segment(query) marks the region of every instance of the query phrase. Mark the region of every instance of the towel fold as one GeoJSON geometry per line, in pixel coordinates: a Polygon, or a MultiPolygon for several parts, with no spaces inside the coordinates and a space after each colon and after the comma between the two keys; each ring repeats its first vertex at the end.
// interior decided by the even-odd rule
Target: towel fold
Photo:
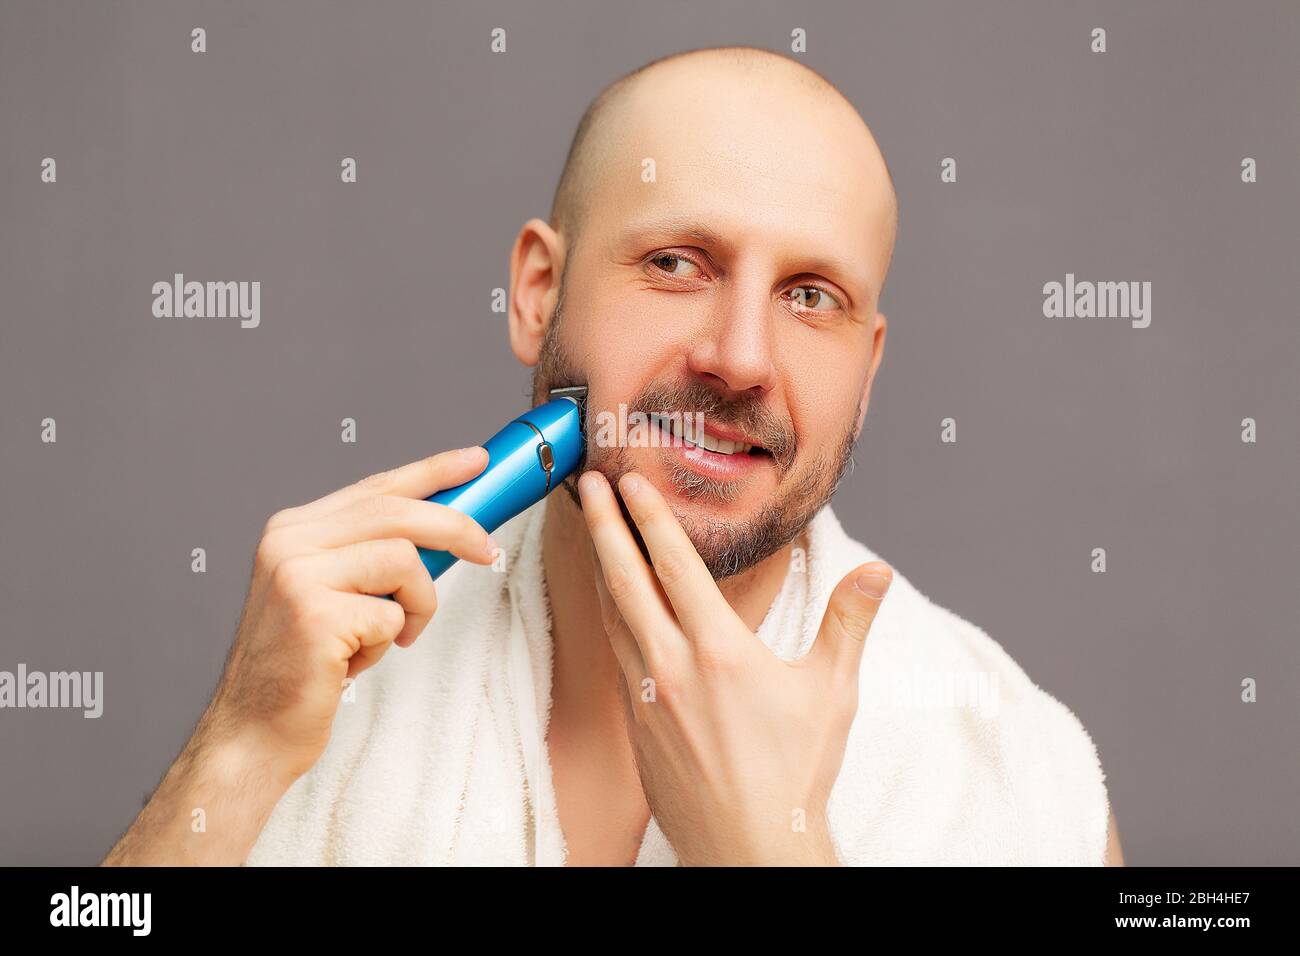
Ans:
{"type": "MultiPolygon", "coordinates": [[[[410,649],[392,649],[357,681],[339,710],[323,757],[280,800],[248,858],[247,865],[563,865],[565,856],[545,740],[551,696],[551,646],[541,547],[545,500],[493,533],[506,558],[504,572],[460,562],[439,579],[439,609],[426,631],[410,649]]],[[[997,643],[975,626],[924,598],[898,570],[864,647],[858,708],[827,814],[837,855],[845,865],[1100,865],[1106,848],[1108,800],[1094,742],[1071,711],[1035,685],[997,643]]],[[[877,556],[845,533],[829,505],[815,517],[756,636],[781,659],[797,659],[811,648],[833,587],[847,572],[877,556]]],[[[676,865],[676,854],[652,817],[636,865],[676,865]]]]}

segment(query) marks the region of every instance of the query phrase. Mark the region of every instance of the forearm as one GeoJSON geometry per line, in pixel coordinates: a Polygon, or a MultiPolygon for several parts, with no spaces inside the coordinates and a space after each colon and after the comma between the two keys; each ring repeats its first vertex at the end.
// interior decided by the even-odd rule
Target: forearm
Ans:
{"type": "Polygon", "coordinates": [[[204,865],[213,866],[242,865],[271,813],[291,782],[274,773],[269,762],[255,757],[253,748],[234,740],[218,741],[199,729],[175,762],[146,806],[103,861],[103,866],[204,865]]]}

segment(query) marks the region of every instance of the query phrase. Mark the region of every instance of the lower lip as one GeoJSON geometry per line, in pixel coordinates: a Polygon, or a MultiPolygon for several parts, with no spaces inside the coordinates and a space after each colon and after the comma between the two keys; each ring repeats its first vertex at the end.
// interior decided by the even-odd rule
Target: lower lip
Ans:
{"type": "Polygon", "coordinates": [[[770,455],[763,454],[738,453],[728,455],[710,451],[702,447],[689,444],[661,427],[661,448],[665,454],[672,456],[702,476],[718,479],[733,479],[747,477],[771,463],[770,455]]]}

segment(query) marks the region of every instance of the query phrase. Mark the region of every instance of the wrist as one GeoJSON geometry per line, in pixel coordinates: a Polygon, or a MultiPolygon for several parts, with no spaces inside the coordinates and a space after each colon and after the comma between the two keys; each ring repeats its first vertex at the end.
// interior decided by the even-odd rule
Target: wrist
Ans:
{"type": "Polygon", "coordinates": [[[810,828],[807,832],[794,833],[780,845],[764,848],[752,865],[774,867],[802,867],[837,866],[841,865],[835,853],[833,844],[828,830],[823,828],[815,830],[810,828]]]}
{"type": "Polygon", "coordinates": [[[271,748],[265,746],[254,733],[242,733],[235,736],[210,739],[199,743],[191,757],[188,776],[191,789],[199,790],[225,798],[236,799],[253,810],[263,803],[273,807],[295,781],[298,775],[284,769],[271,748]]]}
{"type": "Polygon", "coordinates": [[[270,760],[254,739],[242,737],[211,739],[198,745],[179,771],[174,787],[165,795],[160,792],[163,830],[171,837],[160,840],[161,846],[180,865],[240,865],[247,857],[272,811],[293,782],[270,760]]]}
{"type": "Polygon", "coordinates": [[[775,830],[757,825],[745,828],[742,835],[735,832],[727,843],[713,842],[711,848],[706,845],[687,847],[677,851],[680,864],[687,867],[699,866],[770,867],[814,866],[840,866],[828,825],[822,815],[806,820],[806,826],[796,830],[787,823],[775,830]],[[751,837],[765,828],[771,838],[756,843],[751,837]]]}
{"type": "Polygon", "coordinates": [[[262,728],[248,721],[231,716],[218,697],[200,719],[181,760],[196,770],[200,770],[220,784],[234,782],[242,789],[251,785],[257,790],[274,793],[277,801],[300,775],[286,760],[283,746],[278,746],[262,728]]]}

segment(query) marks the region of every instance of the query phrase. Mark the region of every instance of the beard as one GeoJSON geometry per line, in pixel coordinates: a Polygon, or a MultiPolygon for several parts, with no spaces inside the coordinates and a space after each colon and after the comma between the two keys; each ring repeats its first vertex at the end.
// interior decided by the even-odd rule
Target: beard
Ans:
{"type": "MultiPolygon", "coordinates": [[[[668,504],[716,582],[749,570],[798,537],[834,493],[851,461],[858,435],[855,406],[836,444],[828,453],[815,458],[798,474],[792,474],[798,451],[792,426],[774,416],[758,398],[729,401],[699,380],[679,384],[652,382],[627,404],[630,411],[668,415],[674,413],[703,414],[705,422],[729,424],[743,432],[772,459],[780,478],[776,492],[753,516],[741,521],[682,513],[668,504]]],[[[588,384],[588,375],[560,339],[563,298],[563,282],[554,313],[545,333],[533,379],[533,404],[548,400],[550,388],[588,384]]],[[[562,484],[578,508],[582,508],[575,481],[587,469],[603,472],[614,491],[622,514],[648,563],[653,563],[637,527],[618,493],[618,480],[633,467],[626,446],[602,447],[593,440],[591,426],[585,422],[586,442],[585,458],[573,475],[562,484]]],[[[738,499],[746,488],[743,480],[725,481],[704,476],[672,461],[669,480],[678,494],[690,501],[727,503],[738,499]]],[[[588,422],[595,416],[595,410],[587,409],[588,422]]]]}

